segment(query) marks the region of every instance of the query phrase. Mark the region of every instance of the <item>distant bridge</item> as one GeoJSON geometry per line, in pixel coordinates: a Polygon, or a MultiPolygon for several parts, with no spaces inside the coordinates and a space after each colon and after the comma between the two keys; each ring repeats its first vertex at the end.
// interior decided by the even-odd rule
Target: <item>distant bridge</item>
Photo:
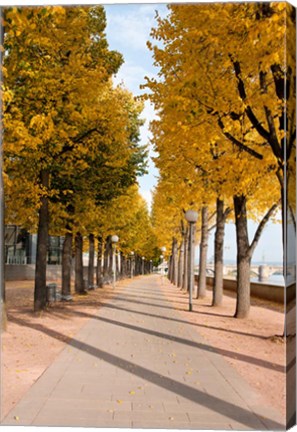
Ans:
{"type": "MultiPolygon", "coordinates": [[[[270,276],[275,275],[283,275],[283,266],[272,266],[264,264],[262,265],[251,265],[250,274],[251,272],[251,277],[256,277],[260,280],[264,280],[269,279],[270,276]]],[[[237,273],[237,266],[234,264],[230,265],[223,265],[223,276],[236,277],[237,273]]],[[[214,274],[214,263],[207,263],[207,272],[210,276],[214,274]]],[[[199,266],[194,269],[198,272],[199,266]]]]}

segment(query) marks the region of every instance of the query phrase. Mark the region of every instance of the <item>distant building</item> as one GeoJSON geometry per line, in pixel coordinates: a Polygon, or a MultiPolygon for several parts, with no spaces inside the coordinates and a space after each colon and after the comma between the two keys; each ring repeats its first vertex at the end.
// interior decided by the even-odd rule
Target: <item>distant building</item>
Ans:
{"type": "MultiPolygon", "coordinates": [[[[5,225],[4,233],[5,241],[5,264],[35,264],[36,262],[37,234],[32,234],[16,225],[5,225]]],[[[48,247],[48,255],[47,264],[61,264],[62,260],[62,249],[64,237],[53,236],[49,236],[48,247]]]]}
{"type": "Polygon", "coordinates": [[[168,270],[168,265],[167,261],[163,261],[165,262],[160,263],[158,267],[158,273],[162,274],[164,274],[162,275],[167,274],[168,270]]]}

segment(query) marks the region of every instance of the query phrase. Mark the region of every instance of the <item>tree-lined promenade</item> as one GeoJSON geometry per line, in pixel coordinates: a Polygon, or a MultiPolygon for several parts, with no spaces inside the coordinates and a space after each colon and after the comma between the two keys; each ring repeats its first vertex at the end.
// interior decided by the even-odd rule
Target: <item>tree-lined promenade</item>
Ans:
{"type": "Polygon", "coordinates": [[[157,78],[148,78],[144,88],[149,90],[147,96],[154,104],[159,118],[152,123],[153,140],[158,157],[154,160],[160,172],[160,179],[154,194],[153,219],[157,237],[172,250],[170,279],[182,287],[188,279],[181,275],[185,273],[187,258],[188,229],[183,218],[189,208],[200,212],[196,239],[200,244],[199,281],[196,296],[204,298],[206,286],[206,261],[209,231],[215,228],[215,275],[213,297],[213,306],[222,304],[222,275],[225,221],[233,219],[236,227],[237,267],[237,303],[235,316],[242,319],[248,316],[250,305],[250,264],[261,234],[269,219],[276,215],[277,208],[281,208],[284,248],[286,247],[286,225],[290,223],[295,226],[295,160],[296,138],[295,107],[296,52],[295,45],[295,9],[287,3],[260,3],[171,5],[169,15],[165,18],[157,17],[157,27],[152,30],[153,42],[147,43],[160,70],[157,78]],[[247,222],[249,218],[259,222],[253,240],[249,239],[247,222]]]}
{"type": "Polygon", "coordinates": [[[106,20],[103,6],[63,7],[59,6],[12,8],[4,9],[3,97],[5,212],[6,223],[16,224],[38,234],[34,300],[34,311],[42,311],[46,306],[46,276],[48,235],[64,236],[62,267],[62,294],[67,297],[71,291],[71,262],[75,254],[75,293],[84,293],[82,251],[89,250],[89,287],[94,285],[94,255],[97,254],[96,285],[100,286],[114,278],[112,236],[117,235],[122,275],[131,275],[132,255],[139,273],[144,273],[144,259],[148,270],[161,262],[162,246],[166,247],[165,258],[169,260],[169,278],[185,290],[189,290],[189,227],[185,219],[186,212],[193,209],[200,215],[193,243],[200,245],[197,297],[204,298],[206,287],[206,263],[209,231],[215,228],[215,274],[212,306],[220,306],[223,298],[222,272],[225,222],[233,219],[236,225],[237,267],[237,302],[235,318],[248,317],[250,302],[250,265],[253,254],[267,222],[281,210],[283,229],[289,219],[295,226],[295,51],[294,47],[295,11],[289,4],[277,3],[170,5],[167,18],[158,17],[148,45],[159,72],[158,78],[148,78],[143,86],[158,115],[151,125],[159,178],[154,194],[151,216],[139,193],[137,178],[146,172],[147,149],[140,145],[139,131],[142,124],[142,102],[122,86],[114,86],[113,79],[124,60],[120,53],[109,49],[105,32],[106,20]],[[253,239],[248,238],[247,219],[258,221],[258,227],[253,239]]]}
{"type": "MultiPolygon", "coordinates": [[[[3,176],[5,192],[5,223],[19,227],[37,238],[35,281],[7,282],[8,325],[3,336],[5,389],[9,388],[9,402],[6,406],[5,424],[72,426],[240,429],[280,429],[295,422],[295,363],[293,305],[287,314],[283,333],[283,305],[256,301],[250,306],[250,264],[261,235],[269,220],[277,220],[282,227],[284,249],[287,243],[287,223],[295,224],[296,129],[295,122],[295,9],[285,2],[262,3],[225,3],[169,5],[167,17],[157,16],[147,47],[159,72],[153,77],[142,77],[142,97],[136,97],[123,84],[116,85],[115,77],[125,60],[121,53],[109,47],[104,6],[73,6],[7,7],[3,9],[2,85],[3,103],[3,176]],[[150,148],[141,141],[145,102],[151,101],[157,115],[151,124],[154,161],[159,173],[150,212],[140,192],[139,178],[148,172],[150,148]],[[223,296],[223,272],[225,224],[233,221],[236,228],[237,292],[223,296]],[[60,302],[54,302],[48,307],[47,255],[50,236],[60,236],[62,246],[60,302]],[[210,230],[215,230],[214,281],[212,292],[206,289],[206,266],[210,230]],[[199,283],[194,287],[194,250],[199,245],[199,283]],[[259,224],[253,238],[249,238],[248,219],[259,224]],[[88,255],[88,270],[84,269],[83,253],[88,255]],[[151,273],[168,267],[168,275],[151,273]]],[[[1,287],[1,313],[5,321],[5,283],[1,287]]]]}
{"type": "MultiPolygon", "coordinates": [[[[146,148],[139,145],[139,128],[143,122],[141,118],[142,104],[125,88],[113,86],[112,78],[124,61],[120,53],[109,50],[105,34],[106,18],[102,6],[90,7],[61,7],[9,8],[4,10],[4,53],[3,57],[4,95],[4,166],[6,222],[16,224],[38,233],[34,304],[34,311],[46,308],[46,267],[48,235],[64,235],[62,266],[62,294],[66,296],[70,293],[71,256],[75,253],[75,292],[84,292],[82,258],[84,238],[90,253],[90,267],[93,268],[94,252],[96,246],[99,265],[104,254],[103,268],[97,267],[97,285],[101,285],[104,277],[112,272],[110,261],[112,233],[121,237],[120,246],[123,267],[127,256],[133,251],[137,270],[139,257],[145,256],[146,260],[153,259],[155,240],[146,205],[138,192],[137,177],[146,172],[146,148]]],[[[88,283],[93,285],[93,273],[91,269],[88,283]]]]}

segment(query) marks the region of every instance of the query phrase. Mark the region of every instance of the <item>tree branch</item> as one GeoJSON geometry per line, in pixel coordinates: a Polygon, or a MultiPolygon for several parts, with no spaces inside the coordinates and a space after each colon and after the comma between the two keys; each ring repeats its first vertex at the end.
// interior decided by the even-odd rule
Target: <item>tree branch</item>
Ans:
{"type": "Polygon", "coordinates": [[[75,143],[81,142],[84,139],[90,135],[94,132],[98,132],[99,134],[98,128],[97,127],[93,128],[89,130],[84,132],[71,140],[75,143]]]}
{"type": "Polygon", "coordinates": [[[249,250],[248,252],[250,257],[252,257],[254,251],[257,245],[264,228],[267,223],[269,219],[276,210],[280,203],[280,201],[279,201],[270,208],[263,218],[258,227],[254,236],[254,238],[249,248],[249,250]]]}
{"type": "Polygon", "coordinates": [[[276,175],[279,181],[281,188],[285,187],[284,186],[284,180],[282,175],[282,171],[283,172],[281,168],[279,168],[276,173],[276,175]]]}
{"type": "Polygon", "coordinates": [[[262,160],[263,158],[263,156],[259,153],[252,149],[248,147],[238,140],[232,135],[228,132],[224,131],[224,125],[222,120],[219,116],[218,120],[218,124],[222,131],[222,132],[226,138],[227,138],[235,145],[242,150],[250,154],[256,158],[262,160]]]}
{"type": "Polygon", "coordinates": [[[73,150],[75,144],[80,142],[84,139],[90,135],[94,132],[99,132],[97,128],[93,128],[87,131],[86,131],[72,139],[72,142],[73,144],[65,145],[61,151],[56,156],[56,157],[60,157],[61,156],[65,153],[69,151],[73,150]]]}
{"type": "Polygon", "coordinates": [[[265,106],[264,105],[264,109],[267,121],[269,128],[270,135],[270,139],[269,141],[273,152],[277,159],[283,159],[281,148],[278,142],[277,135],[275,127],[273,118],[271,114],[271,111],[265,106]]]}
{"type": "MultiPolygon", "coordinates": [[[[265,140],[270,142],[270,135],[268,131],[264,128],[255,115],[252,109],[248,104],[245,109],[245,111],[250,121],[257,131],[265,140]]],[[[229,56],[231,61],[233,65],[234,70],[237,81],[237,86],[239,95],[243,102],[245,102],[247,98],[244,83],[241,77],[241,69],[240,64],[239,62],[234,60],[230,54],[229,56]]]]}
{"type": "Polygon", "coordinates": [[[208,222],[210,222],[213,217],[217,214],[217,213],[216,209],[208,218],[208,222]]]}
{"type": "Polygon", "coordinates": [[[224,212],[223,217],[223,218],[225,222],[227,218],[232,211],[233,210],[229,207],[227,207],[224,212]]]}
{"type": "Polygon", "coordinates": [[[208,230],[208,234],[210,232],[215,228],[216,228],[216,223],[213,225],[209,228],[208,228],[207,232],[208,230]]]}

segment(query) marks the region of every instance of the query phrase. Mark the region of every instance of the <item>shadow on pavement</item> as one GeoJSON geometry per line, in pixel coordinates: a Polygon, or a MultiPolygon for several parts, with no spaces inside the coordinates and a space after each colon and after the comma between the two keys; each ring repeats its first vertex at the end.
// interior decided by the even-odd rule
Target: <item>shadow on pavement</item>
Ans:
{"type": "Polygon", "coordinates": [[[168,317],[163,315],[159,315],[141,311],[141,312],[134,309],[130,309],[111,304],[104,304],[104,307],[106,307],[119,310],[146,316],[156,318],[163,319],[167,321],[171,321],[192,326],[215,330],[216,331],[223,331],[229,333],[237,334],[238,335],[251,337],[263,340],[267,340],[268,338],[267,336],[248,333],[243,332],[230,329],[225,329],[222,327],[217,327],[209,325],[203,324],[199,324],[175,318],[168,317]]]}
{"type": "MultiPolygon", "coordinates": [[[[170,335],[134,325],[113,320],[109,318],[102,317],[84,312],[80,311],[74,311],[73,314],[81,316],[88,318],[92,318],[109,324],[114,325],[143,333],[158,337],[162,339],[173,341],[181,344],[189,346],[209,352],[220,354],[220,355],[238,360],[251,364],[278,372],[285,373],[285,369],[283,366],[276,364],[270,362],[262,359],[258,359],[254,357],[220,348],[214,348],[209,345],[182,338],[174,335],[170,335]]],[[[18,322],[18,318],[11,318],[10,317],[11,321],[18,322]]]]}
{"type": "MultiPolygon", "coordinates": [[[[85,352],[97,358],[116,366],[160,387],[170,391],[184,398],[194,402],[223,415],[227,416],[235,421],[245,425],[252,429],[255,429],[255,416],[262,423],[264,428],[267,428],[266,420],[272,430],[284,430],[284,425],[263,416],[260,418],[251,412],[243,408],[223,400],[215,396],[207,394],[186,384],[177,381],[171,378],[167,377],[114,355],[106,352],[76,339],[72,339],[69,343],[70,346],[85,352]]],[[[48,328],[40,324],[29,323],[23,319],[14,318],[13,321],[22,326],[26,326],[60,340],[64,335],[54,330],[48,328]]]]}

